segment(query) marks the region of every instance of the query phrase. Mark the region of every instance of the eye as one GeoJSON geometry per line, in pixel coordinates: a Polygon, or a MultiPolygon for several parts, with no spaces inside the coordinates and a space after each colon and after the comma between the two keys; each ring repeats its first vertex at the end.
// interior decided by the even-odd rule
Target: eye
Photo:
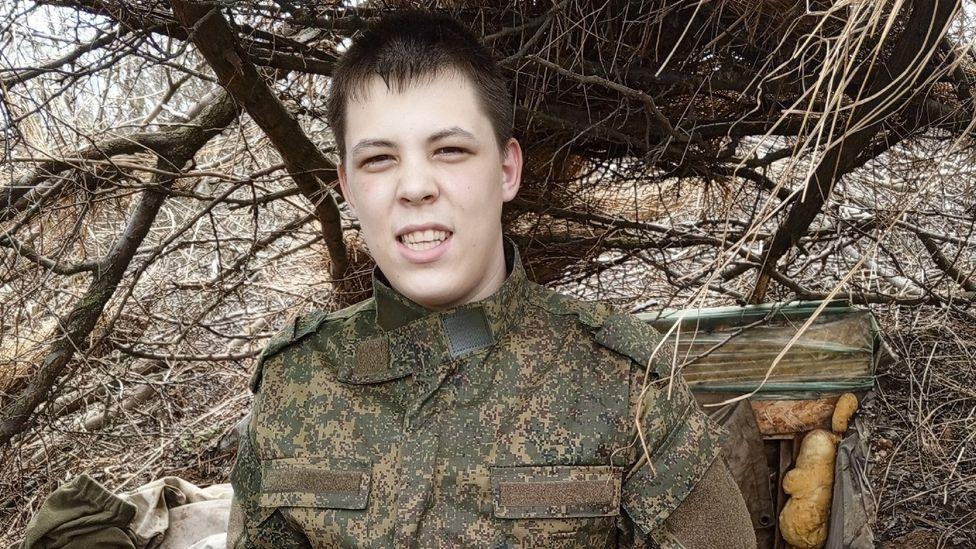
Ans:
{"type": "Polygon", "coordinates": [[[392,155],[374,155],[376,156],[369,157],[365,159],[361,162],[361,167],[368,168],[374,168],[382,165],[392,160],[392,155]]]}
{"type": "Polygon", "coordinates": [[[448,146],[450,147],[442,147],[436,150],[436,154],[440,156],[455,157],[459,157],[468,153],[466,149],[459,147],[448,146]]]}

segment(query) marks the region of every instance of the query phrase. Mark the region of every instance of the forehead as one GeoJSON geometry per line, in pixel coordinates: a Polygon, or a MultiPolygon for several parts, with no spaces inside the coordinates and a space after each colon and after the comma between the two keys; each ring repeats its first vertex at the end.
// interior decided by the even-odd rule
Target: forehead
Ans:
{"type": "Polygon", "coordinates": [[[434,76],[390,85],[378,76],[371,77],[359,92],[349,99],[346,106],[346,144],[353,143],[358,139],[379,137],[378,132],[386,138],[404,137],[410,134],[438,131],[446,127],[458,126],[472,133],[492,132],[490,122],[484,112],[475,90],[468,78],[454,71],[442,71],[434,76]]]}

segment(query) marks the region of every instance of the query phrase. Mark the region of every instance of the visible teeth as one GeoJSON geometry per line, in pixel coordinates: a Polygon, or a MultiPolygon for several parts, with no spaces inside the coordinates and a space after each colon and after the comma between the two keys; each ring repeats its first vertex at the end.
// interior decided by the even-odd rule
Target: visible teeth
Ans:
{"type": "Polygon", "coordinates": [[[429,229],[428,230],[416,231],[402,235],[400,239],[408,248],[417,251],[424,251],[435,247],[439,245],[450,236],[450,232],[445,231],[429,229]]]}
{"type": "Polygon", "coordinates": [[[401,240],[406,244],[421,244],[432,243],[436,245],[447,239],[449,233],[445,231],[427,229],[429,230],[417,231],[403,235],[402,234],[401,240]]]}

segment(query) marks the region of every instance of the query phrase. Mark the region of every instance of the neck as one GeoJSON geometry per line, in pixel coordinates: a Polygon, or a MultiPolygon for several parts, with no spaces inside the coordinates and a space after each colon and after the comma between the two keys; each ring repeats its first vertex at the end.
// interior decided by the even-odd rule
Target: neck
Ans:
{"type": "Polygon", "coordinates": [[[496,307],[501,302],[507,303],[502,309],[511,309],[514,304],[509,304],[512,300],[511,296],[522,292],[522,288],[526,285],[525,274],[519,258],[518,250],[510,240],[503,239],[501,249],[497,258],[497,266],[491,267],[491,284],[482,284],[477,292],[472,292],[466,299],[457,301],[455,305],[434,307],[416,302],[394,289],[390,283],[378,268],[374,268],[373,277],[374,297],[376,298],[377,322],[385,330],[392,329],[433,313],[438,314],[453,308],[463,308],[477,302],[492,308],[496,307]]]}
{"type": "Polygon", "coordinates": [[[420,301],[416,302],[432,311],[439,312],[481,300],[494,295],[503,284],[508,275],[502,239],[500,237],[489,252],[493,258],[488,268],[488,276],[481,280],[478,285],[463,296],[446,303],[427,303],[420,301]]]}

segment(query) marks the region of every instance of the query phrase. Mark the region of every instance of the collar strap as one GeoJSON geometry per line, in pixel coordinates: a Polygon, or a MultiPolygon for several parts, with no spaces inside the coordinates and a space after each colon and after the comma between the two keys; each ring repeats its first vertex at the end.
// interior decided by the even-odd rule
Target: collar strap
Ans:
{"type": "Polygon", "coordinates": [[[444,362],[465,357],[495,345],[519,320],[528,297],[529,285],[517,248],[511,240],[505,238],[504,246],[509,274],[502,286],[492,296],[442,312],[430,311],[410,300],[387,285],[378,269],[374,269],[374,293],[376,308],[376,323],[385,330],[365,340],[340,336],[340,340],[345,340],[337,374],[340,380],[352,383],[377,383],[436,368],[444,362]]]}
{"type": "Polygon", "coordinates": [[[337,378],[343,382],[359,384],[384,382],[416,373],[424,373],[439,369],[442,364],[477,353],[493,346],[496,342],[483,307],[472,307],[442,314],[432,314],[393,331],[382,333],[361,341],[351,341],[337,372],[337,378]]]}

